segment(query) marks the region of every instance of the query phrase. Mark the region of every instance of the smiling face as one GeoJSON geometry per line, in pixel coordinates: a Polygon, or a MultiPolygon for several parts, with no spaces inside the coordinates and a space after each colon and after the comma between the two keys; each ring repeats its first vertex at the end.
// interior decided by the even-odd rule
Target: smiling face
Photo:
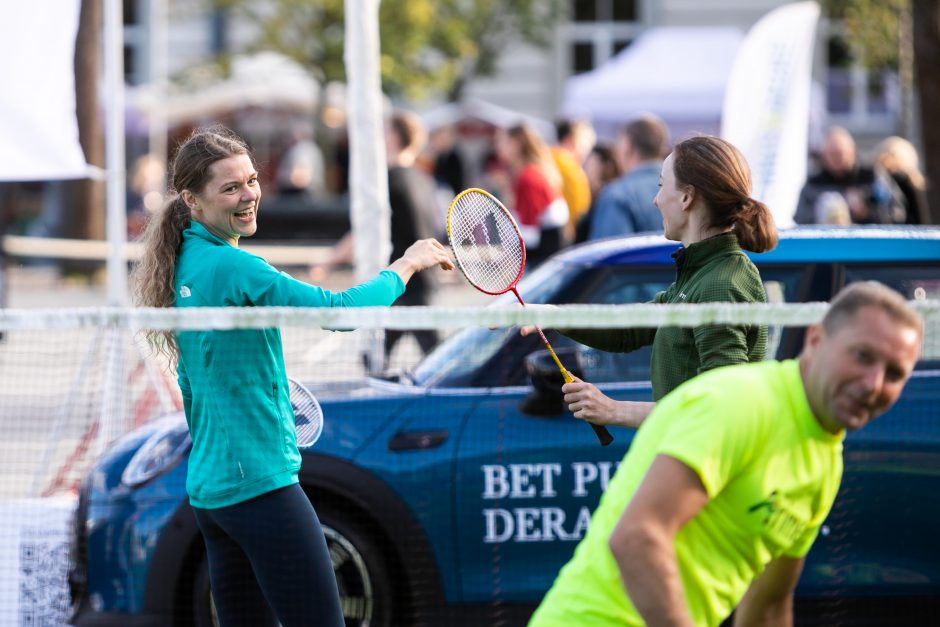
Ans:
{"type": "Polygon", "coordinates": [[[828,332],[820,323],[808,329],[801,365],[808,402],[823,428],[832,433],[858,430],[889,409],[898,398],[917,361],[920,339],[918,330],[900,323],[878,306],[868,305],[860,308],[853,316],[832,332],[828,332]]]}
{"type": "Polygon", "coordinates": [[[257,172],[248,154],[240,154],[217,161],[209,169],[210,177],[204,189],[198,193],[194,193],[190,190],[183,190],[180,195],[192,211],[192,217],[214,234],[236,247],[240,237],[253,235],[257,230],[257,215],[261,194],[261,190],[257,172]]]}
{"type": "Polygon", "coordinates": [[[662,214],[665,236],[671,241],[682,241],[688,227],[689,218],[690,194],[688,190],[678,188],[673,171],[674,154],[670,153],[664,161],[662,167],[659,190],[653,201],[662,214]]]}

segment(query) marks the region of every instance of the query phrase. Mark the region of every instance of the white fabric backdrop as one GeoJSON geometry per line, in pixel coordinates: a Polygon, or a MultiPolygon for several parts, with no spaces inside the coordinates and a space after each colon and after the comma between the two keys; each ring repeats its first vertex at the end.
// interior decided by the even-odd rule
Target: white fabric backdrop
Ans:
{"type": "Polygon", "coordinates": [[[74,55],[81,0],[0,0],[0,8],[4,17],[0,22],[0,52],[5,74],[0,96],[0,181],[16,181],[82,178],[90,173],[79,141],[75,107],[74,55]]]}
{"type": "Polygon", "coordinates": [[[742,44],[729,80],[723,111],[721,135],[741,149],[751,167],[753,187],[752,195],[768,205],[779,227],[792,226],[799,194],[807,175],[807,149],[810,126],[810,111],[813,53],[820,8],[814,0],[787,4],[768,13],[751,28],[742,44]]]}
{"type": "Polygon", "coordinates": [[[631,45],[609,61],[592,71],[569,78],[565,83],[562,111],[566,116],[590,118],[599,135],[613,138],[622,126],[642,113],[653,113],[664,119],[669,126],[673,140],[682,138],[690,132],[717,134],[726,85],[743,34],[738,29],[731,27],[657,27],[644,32],[631,45]]]}

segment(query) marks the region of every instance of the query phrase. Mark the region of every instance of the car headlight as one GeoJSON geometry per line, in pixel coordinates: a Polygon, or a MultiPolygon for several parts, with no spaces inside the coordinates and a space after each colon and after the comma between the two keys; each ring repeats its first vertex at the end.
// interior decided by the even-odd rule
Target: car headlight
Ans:
{"type": "Polygon", "coordinates": [[[176,415],[161,419],[155,425],[154,432],[130,459],[122,474],[121,483],[128,487],[138,487],[170,469],[178,463],[190,448],[192,443],[186,422],[176,415]]]}

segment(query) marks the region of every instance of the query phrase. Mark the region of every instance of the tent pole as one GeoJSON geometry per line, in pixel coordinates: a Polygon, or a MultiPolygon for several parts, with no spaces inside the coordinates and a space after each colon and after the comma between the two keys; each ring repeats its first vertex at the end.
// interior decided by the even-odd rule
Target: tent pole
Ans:
{"type": "Polygon", "coordinates": [[[127,304],[127,268],[125,255],[126,233],[125,162],[124,109],[123,24],[123,7],[121,2],[105,1],[104,6],[104,43],[106,130],[106,192],[107,202],[106,230],[108,243],[107,276],[109,305],[119,307],[127,304]]]}

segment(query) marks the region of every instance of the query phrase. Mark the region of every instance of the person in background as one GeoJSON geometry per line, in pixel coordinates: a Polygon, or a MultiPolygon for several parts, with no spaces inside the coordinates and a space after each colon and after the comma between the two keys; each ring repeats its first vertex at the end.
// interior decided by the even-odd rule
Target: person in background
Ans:
{"type": "MultiPolygon", "coordinates": [[[[205,543],[213,601],[221,627],[282,625],[288,627],[311,625],[342,627],[345,623],[329,553],[317,515],[297,480],[302,458],[298,450],[280,332],[277,328],[222,330],[153,331],[146,334],[153,348],[167,355],[175,365],[192,442],[186,481],[187,494],[205,543]]],[[[436,240],[419,240],[373,279],[343,292],[332,292],[298,281],[238,246],[241,238],[255,235],[262,194],[256,166],[246,143],[224,126],[196,130],[177,150],[171,177],[175,192],[152,217],[144,234],[142,258],[135,272],[138,305],[146,307],[244,307],[267,306],[324,307],[391,306],[415,273],[435,265],[453,269],[447,250],[436,240]]]]}
{"type": "Polygon", "coordinates": [[[430,167],[436,181],[448,189],[451,197],[466,188],[466,172],[464,162],[457,145],[457,138],[456,129],[451,125],[445,125],[431,131],[428,142],[428,148],[432,161],[430,167]]]}
{"type": "Polygon", "coordinates": [[[144,231],[149,215],[160,208],[163,203],[166,184],[166,167],[165,160],[153,154],[147,153],[137,158],[131,168],[126,192],[127,200],[127,228],[128,238],[132,240],[138,239],[144,231]]]}
{"type": "Polygon", "coordinates": [[[325,190],[325,166],[322,152],[314,139],[314,131],[311,123],[295,124],[291,131],[290,143],[276,171],[275,181],[278,194],[311,198],[322,195],[325,190]]]}
{"type": "Polygon", "coordinates": [[[719,625],[734,610],[735,627],[792,626],[793,595],[806,557],[834,502],[842,478],[842,443],[847,432],[856,432],[886,412],[898,399],[915,366],[924,332],[923,321],[900,294],[877,282],[852,283],[836,296],[822,321],[809,327],[799,359],[722,367],[688,381],[666,396],[640,429],[604,493],[586,533],[530,621],[529,627],[672,625],[682,627],[719,625]]]}
{"type": "Polygon", "coordinates": [[[931,217],[926,192],[927,185],[924,175],[920,170],[917,150],[907,139],[893,135],[881,141],[874,149],[872,161],[875,166],[881,168],[891,176],[903,195],[906,212],[906,224],[931,224],[931,217]]]}
{"type": "MultiPolygon", "coordinates": [[[[385,125],[385,138],[388,168],[389,201],[391,213],[392,260],[400,257],[415,240],[435,238],[438,232],[438,209],[435,183],[432,177],[416,166],[416,162],[427,141],[427,133],[419,117],[411,112],[399,111],[392,114],[385,125]]],[[[310,268],[310,279],[318,283],[335,265],[353,262],[353,239],[350,231],[334,246],[326,263],[310,268]]],[[[433,288],[433,276],[429,273],[420,273],[413,278],[408,289],[396,302],[395,306],[428,306],[433,288]]],[[[388,328],[385,332],[385,355],[387,360],[398,341],[408,332],[413,334],[422,352],[427,353],[438,341],[437,331],[431,330],[403,331],[388,328]]]]}
{"type": "Polygon", "coordinates": [[[588,240],[592,218],[600,192],[606,186],[619,178],[623,173],[613,147],[606,143],[600,142],[595,144],[584,163],[584,170],[588,179],[592,201],[590,208],[579,220],[576,226],[575,242],[580,243],[588,240]]]}
{"type": "Polygon", "coordinates": [[[662,159],[668,151],[669,137],[668,130],[663,120],[651,115],[646,115],[627,124],[619,135],[617,148],[623,174],[618,180],[611,183],[602,190],[594,206],[589,238],[593,240],[650,231],[663,231],[662,217],[653,202],[657,192],[662,159]]]}
{"type": "Polygon", "coordinates": [[[799,224],[833,223],[830,217],[831,195],[827,201],[822,195],[832,191],[842,195],[848,207],[852,224],[888,224],[903,223],[907,220],[900,191],[888,173],[881,169],[861,165],[858,160],[854,138],[845,128],[833,127],[826,134],[820,154],[821,170],[808,178],[800,194],[794,220],[799,224]]]}
{"type": "Polygon", "coordinates": [[[569,216],[568,207],[561,193],[562,180],[548,147],[532,128],[523,123],[507,129],[498,129],[495,136],[495,150],[501,162],[506,165],[512,178],[510,208],[515,213],[526,247],[527,266],[533,267],[568,244],[565,231],[569,216]]]}
{"type": "MultiPolygon", "coordinates": [[[[651,303],[698,303],[711,302],[752,303],[766,302],[765,290],[757,267],[742,251],[765,252],[775,247],[779,236],[769,208],[751,197],[750,170],[742,154],[730,143],[717,137],[701,136],[680,141],[662,164],[661,185],[654,202],[662,216],[666,238],[683,244],[673,255],[676,262],[676,280],[663,292],[656,295],[651,303]]],[[[565,402],[576,418],[603,425],[639,426],[659,400],[685,381],[701,373],[722,366],[760,361],[766,356],[767,326],[756,324],[712,324],[691,328],[674,327],[602,329],[560,329],[563,334],[585,345],[611,352],[628,352],[652,344],[650,371],[653,402],[613,400],[595,386],[579,379],[562,387],[565,402]]],[[[523,335],[533,331],[531,327],[522,327],[523,335]]]]}
{"type": "Polygon", "coordinates": [[[551,148],[553,159],[562,179],[562,193],[569,208],[569,221],[566,227],[566,235],[569,241],[573,240],[577,224],[590,207],[592,199],[590,185],[583,165],[597,139],[591,124],[584,120],[561,120],[556,123],[557,144],[551,148]]]}

